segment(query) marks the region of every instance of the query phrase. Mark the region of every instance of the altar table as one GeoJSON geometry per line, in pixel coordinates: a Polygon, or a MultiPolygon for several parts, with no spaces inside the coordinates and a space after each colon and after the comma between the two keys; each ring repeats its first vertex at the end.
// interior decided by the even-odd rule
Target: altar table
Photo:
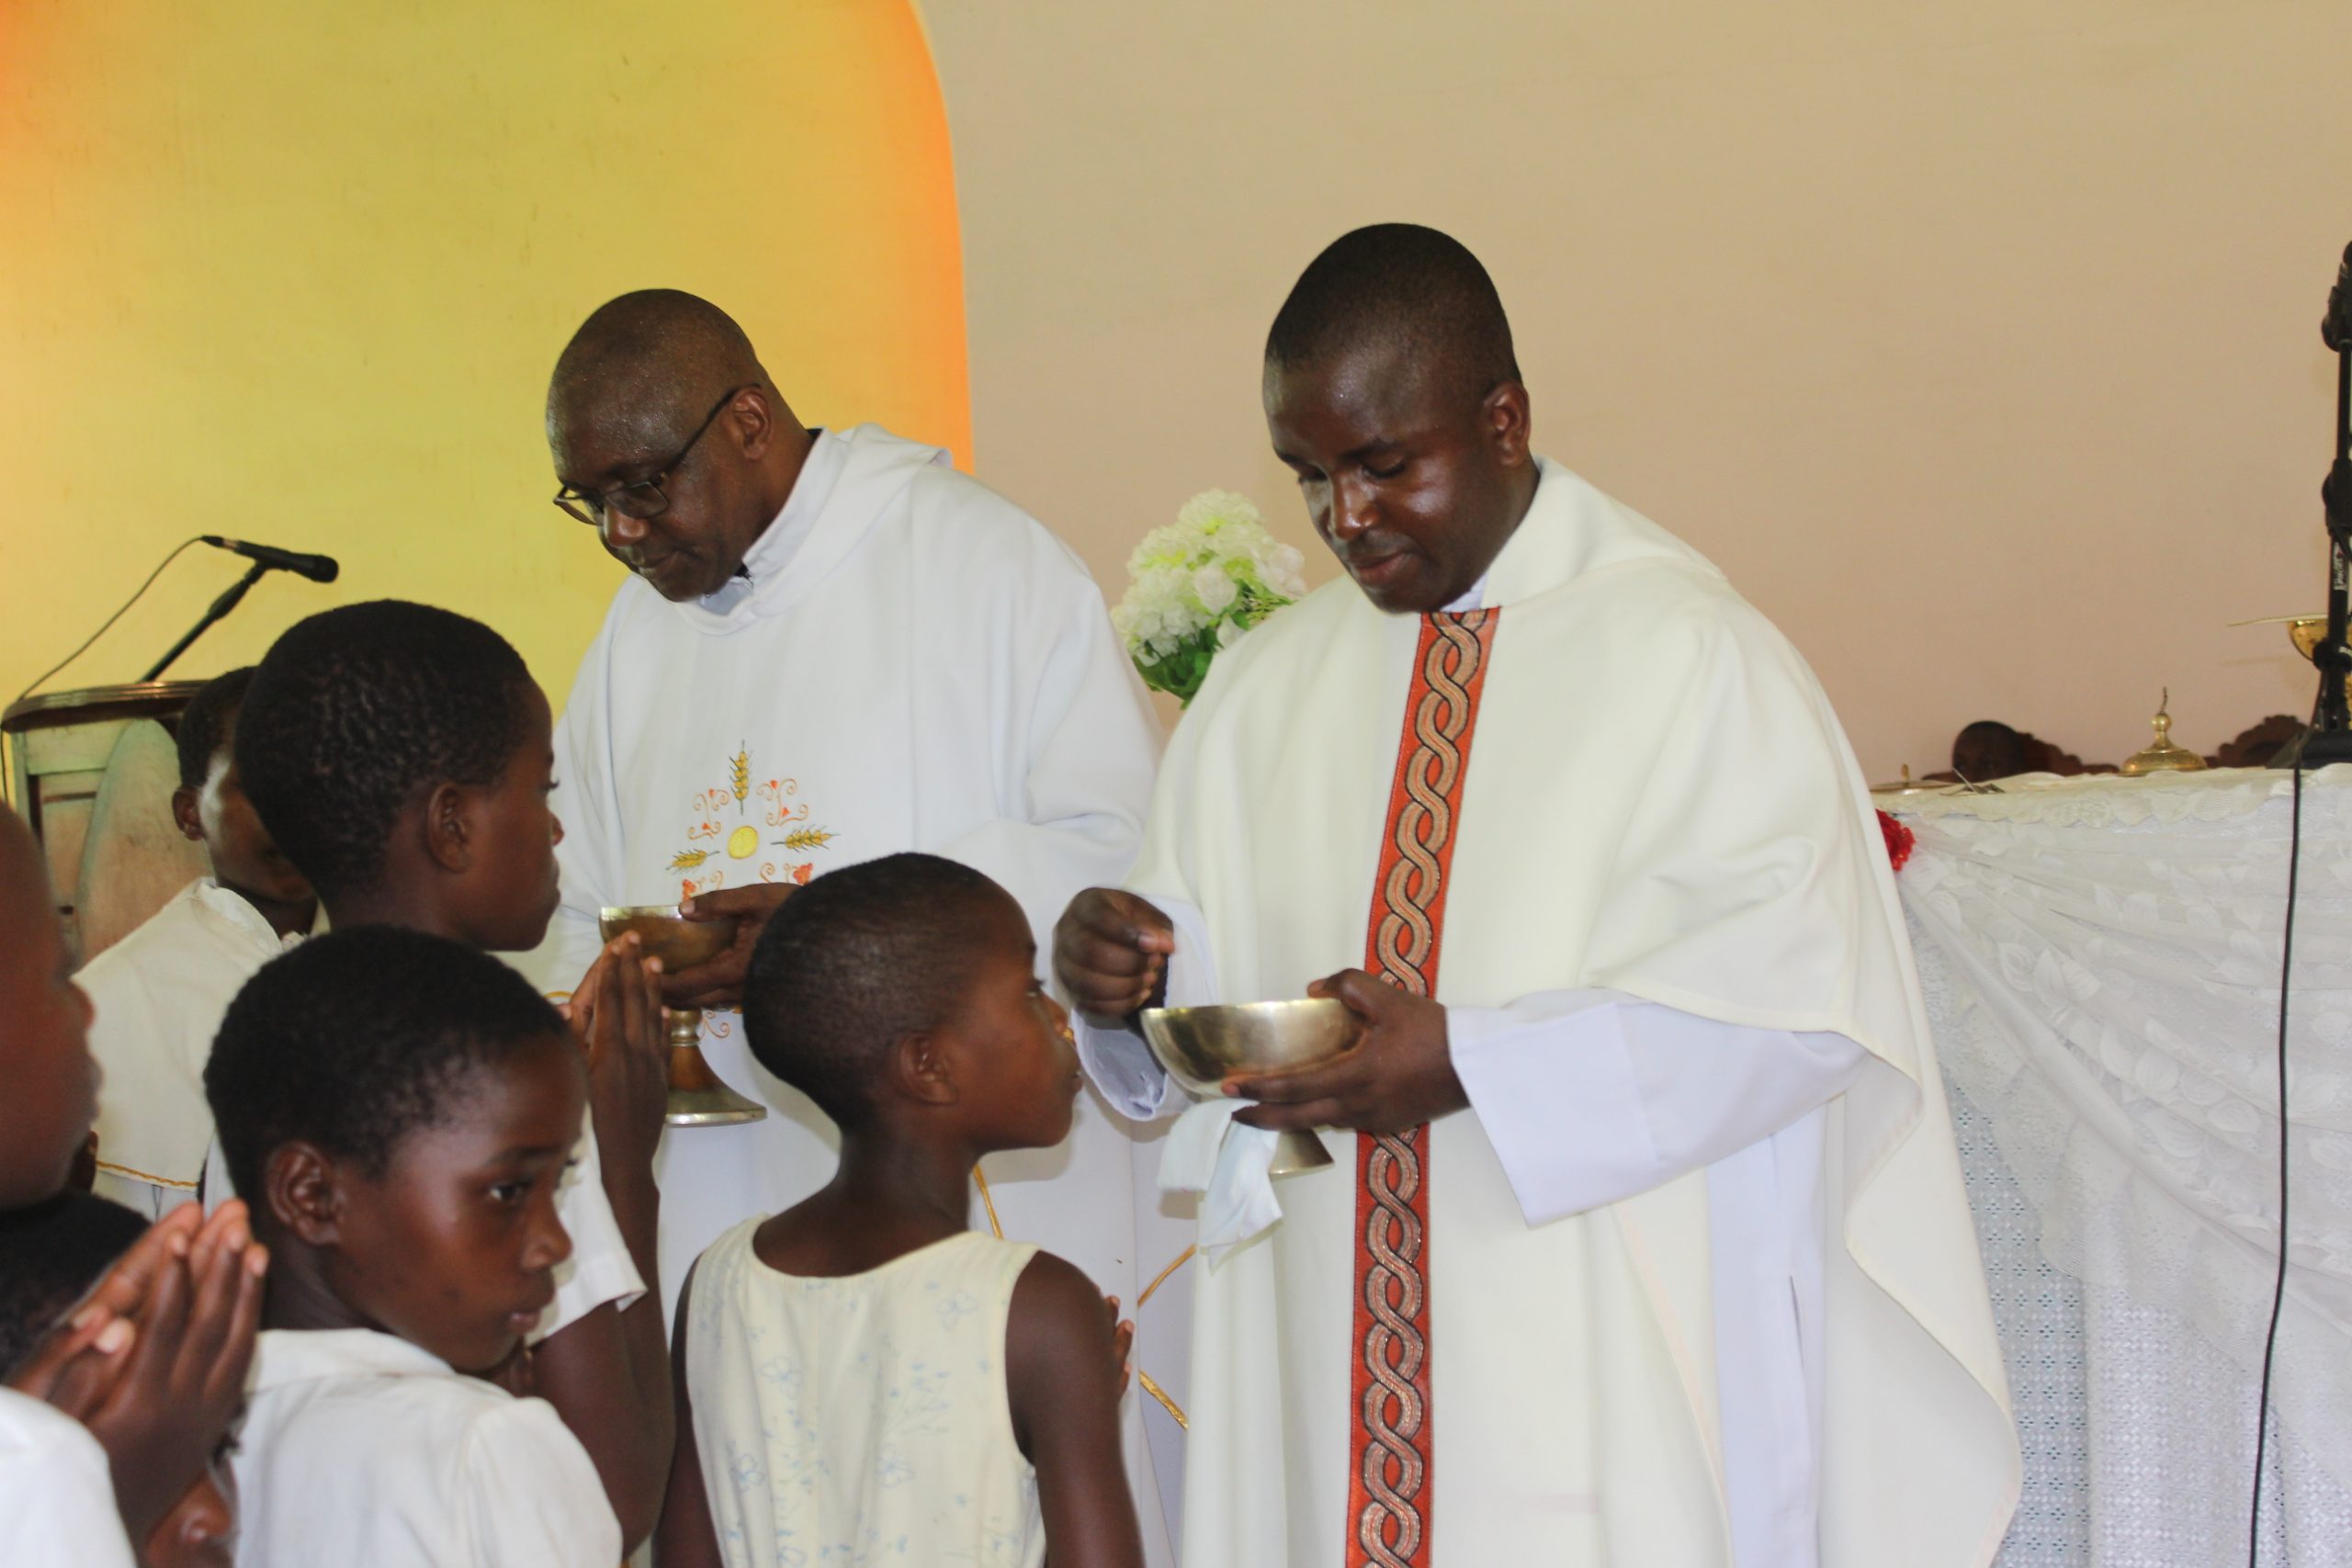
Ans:
{"type": "MultiPolygon", "coordinates": [[[[2005,780],[1998,793],[1880,796],[1915,838],[1898,879],[1956,1125],[2025,1453],[2024,1497],[1999,1561],[2007,1568],[2198,1568],[2245,1562],[2258,1371],[2278,1259],[2277,1077],[2278,987],[2293,799],[2287,773],[2233,770],[2155,777],[2005,780]]],[[[2262,1563],[2352,1568],[2352,765],[2305,776],[2290,1023],[2290,1269],[2274,1381],[2262,1563]]]]}

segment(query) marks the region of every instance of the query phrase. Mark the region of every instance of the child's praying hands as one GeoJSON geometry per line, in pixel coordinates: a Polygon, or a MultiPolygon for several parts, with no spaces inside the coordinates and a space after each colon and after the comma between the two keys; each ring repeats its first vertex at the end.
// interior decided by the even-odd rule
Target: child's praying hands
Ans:
{"type": "Polygon", "coordinates": [[[636,932],[626,932],[605,945],[582,978],[570,999],[560,1007],[589,1063],[591,1115],[606,1159],[650,1161],[662,1134],[667,1098],[667,1043],[660,987],[663,966],[659,957],[639,957],[643,941],[636,932]]]}
{"type": "Polygon", "coordinates": [[[48,1404],[85,1425],[107,1452],[120,1512],[130,1539],[142,1541],[201,1472],[243,1405],[261,1308],[268,1252],[251,1236],[244,1204],[232,1200],[206,1219],[192,1202],[168,1213],[119,1260],[76,1311],[36,1348],[9,1379],[9,1386],[48,1404]]]}

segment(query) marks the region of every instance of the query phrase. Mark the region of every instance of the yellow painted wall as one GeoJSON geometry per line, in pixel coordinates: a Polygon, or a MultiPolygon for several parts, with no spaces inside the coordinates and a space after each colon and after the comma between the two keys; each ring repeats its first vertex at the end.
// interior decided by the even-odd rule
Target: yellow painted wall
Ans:
{"type": "MultiPolygon", "coordinates": [[[[254,660],[292,619],[339,602],[390,595],[435,602],[486,619],[514,641],[559,704],[620,573],[585,529],[558,514],[540,421],[546,377],[567,334],[597,302],[657,283],[702,292],[739,316],[798,412],[813,423],[872,420],[970,455],[957,227],[946,123],[920,24],[906,0],[0,0],[0,703],[83,638],[179,538],[213,532],[340,556],[345,572],[332,588],[275,574],[173,671],[194,677],[254,660]]],[[[242,561],[198,549],[57,685],[133,679],[242,570],[242,561]]]]}

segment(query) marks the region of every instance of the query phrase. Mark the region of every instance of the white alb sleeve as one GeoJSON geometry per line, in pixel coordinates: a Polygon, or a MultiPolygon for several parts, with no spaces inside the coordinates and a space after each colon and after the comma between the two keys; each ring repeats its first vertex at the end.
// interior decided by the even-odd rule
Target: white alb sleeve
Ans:
{"type": "MultiPolygon", "coordinates": [[[[1073,1011],[1072,1017],[1081,1065],[1111,1106],[1134,1121],[1150,1121],[1164,1113],[1170,1097],[1169,1078],[1139,1035],[1124,1028],[1099,1029],[1073,1011]]],[[[1216,974],[1201,912],[1187,901],[1154,901],[1173,927],[1175,948],[1169,960],[1164,1001],[1170,1007],[1205,1006],[1217,998],[1216,974]]]]}
{"type": "Polygon", "coordinates": [[[609,1301],[625,1309],[645,1292],[645,1285],[617,1224],[603,1183],[598,1148],[592,1125],[583,1121],[583,1134],[571,1165],[562,1175],[557,1196],[557,1211],[573,1245],[571,1258],[556,1268],[557,1293],[531,1337],[536,1344],[609,1301]]]}
{"type": "Polygon", "coordinates": [[[1778,1031],[1722,1022],[1604,988],[1535,993],[1498,1009],[1447,1008],[1450,1047],[1457,1075],[1531,1224],[1540,1224],[1632,1197],[1768,1138],[1849,1088],[1868,1057],[1865,1048],[1842,1034],[1778,1031]]]}

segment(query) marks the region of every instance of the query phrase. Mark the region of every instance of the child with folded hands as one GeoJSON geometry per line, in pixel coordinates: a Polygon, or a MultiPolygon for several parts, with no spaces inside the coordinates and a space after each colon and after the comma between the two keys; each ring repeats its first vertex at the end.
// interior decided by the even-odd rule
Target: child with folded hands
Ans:
{"type": "MultiPolygon", "coordinates": [[[[0,1370],[0,1509],[12,1562],[129,1568],[134,1540],[147,1542],[211,1461],[241,1404],[269,1257],[250,1236],[243,1204],[229,1203],[207,1221],[188,1203],[146,1229],[78,1303],[24,1335],[30,1347],[0,1370]]],[[[16,814],[0,807],[0,1067],[10,1090],[0,1098],[0,1209],[14,1215],[58,1199],[95,1116],[97,1073],[86,1043],[92,1009],[74,982],[37,843],[16,814]]]]}

